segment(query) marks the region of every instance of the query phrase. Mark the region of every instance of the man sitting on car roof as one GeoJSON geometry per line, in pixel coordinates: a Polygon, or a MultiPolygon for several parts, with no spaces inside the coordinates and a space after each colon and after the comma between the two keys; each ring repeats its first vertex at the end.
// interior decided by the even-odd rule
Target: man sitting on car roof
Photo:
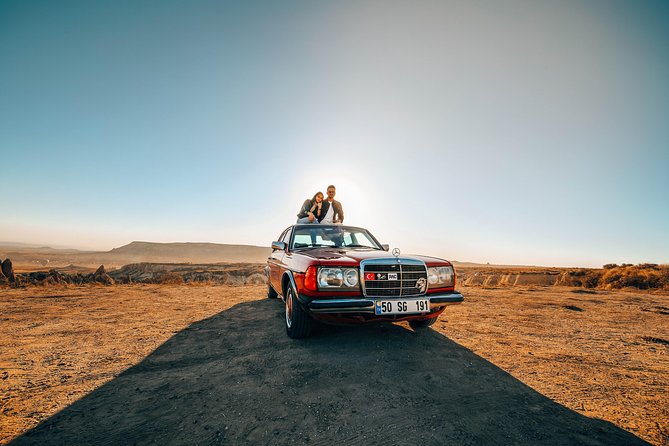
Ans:
{"type": "Polygon", "coordinates": [[[344,217],[343,209],[341,203],[334,199],[336,193],[336,189],[334,185],[329,185],[327,189],[327,199],[322,201],[322,209],[321,211],[324,216],[320,223],[325,224],[339,224],[343,223],[344,217]]]}

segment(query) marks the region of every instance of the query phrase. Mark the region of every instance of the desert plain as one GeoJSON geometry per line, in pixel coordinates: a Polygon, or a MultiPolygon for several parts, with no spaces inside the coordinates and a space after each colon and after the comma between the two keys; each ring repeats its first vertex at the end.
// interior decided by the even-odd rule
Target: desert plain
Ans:
{"type": "Polygon", "coordinates": [[[95,284],[35,286],[0,289],[0,444],[541,444],[552,445],[669,444],[669,294],[665,291],[587,289],[580,287],[524,285],[506,286],[459,285],[467,301],[449,308],[432,328],[414,331],[405,323],[358,326],[322,326],[309,339],[296,341],[285,337],[282,301],[266,297],[266,285],[170,284],[135,283],[104,286],[95,284]]]}

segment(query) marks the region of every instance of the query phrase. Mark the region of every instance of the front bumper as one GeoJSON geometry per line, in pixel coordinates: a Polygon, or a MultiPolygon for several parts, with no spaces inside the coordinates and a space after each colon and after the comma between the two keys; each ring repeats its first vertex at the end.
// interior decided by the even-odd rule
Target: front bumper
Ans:
{"type": "MultiPolygon", "coordinates": [[[[301,303],[313,313],[322,314],[347,313],[362,313],[375,314],[375,300],[392,300],[400,298],[372,298],[368,297],[350,298],[318,299],[300,295],[299,299],[301,303]]],[[[448,305],[453,305],[461,303],[464,299],[463,295],[456,291],[451,292],[420,296],[403,297],[402,299],[429,299],[430,303],[430,312],[434,312],[448,305]]]]}

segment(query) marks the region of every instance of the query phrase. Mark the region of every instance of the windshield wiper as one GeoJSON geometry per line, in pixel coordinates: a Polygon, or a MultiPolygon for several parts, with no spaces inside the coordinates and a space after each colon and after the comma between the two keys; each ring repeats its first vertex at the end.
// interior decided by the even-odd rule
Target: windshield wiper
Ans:
{"type": "Polygon", "coordinates": [[[309,249],[313,248],[328,247],[332,245],[314,244],[309,244],[311,245],[296,247],[292,249],[294,250],[298,250],[309,249]]]}

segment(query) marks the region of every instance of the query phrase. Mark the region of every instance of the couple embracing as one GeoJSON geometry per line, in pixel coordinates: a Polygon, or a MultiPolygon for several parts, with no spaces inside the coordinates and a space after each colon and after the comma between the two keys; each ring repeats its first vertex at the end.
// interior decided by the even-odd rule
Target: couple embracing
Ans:
{"type": "Polygon", "coordinates": [[[327,186],[327,199],[324,199],[323,192],[317,192],[312,199],[306,199],[300,211],[297,215],[298,219],[297,224],[332,224],[343,223],[344,215],[341,202],[334,200],[336,189],[334,185],[327,186]]]}

